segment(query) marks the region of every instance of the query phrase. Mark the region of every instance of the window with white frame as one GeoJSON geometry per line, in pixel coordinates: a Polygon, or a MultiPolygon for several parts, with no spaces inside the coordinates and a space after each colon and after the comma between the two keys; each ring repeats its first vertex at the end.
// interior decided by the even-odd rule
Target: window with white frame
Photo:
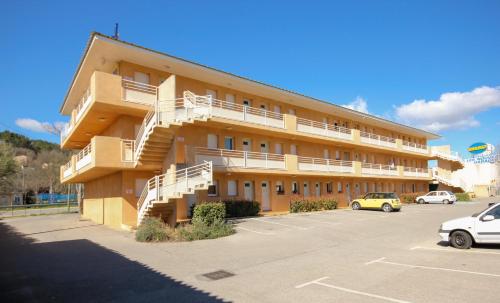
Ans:
{"type": "Polygon", "coordinates": [[[276,181],[276,191],[277,195],[283,195],[285,194],[284,185],[283,187],[283,182],[281,181],[276,181]]]}
{"type": "Polygon", "coordinates": [[[342,193],[342,184],[343,183],[339,182],[337,184],[337,191],[338,193],[342,193]]]}
{"type": "Polygon", "coordinates": [[[326,185],[326,190],[328,194],[331,194],[333,191],[333,183],[331,182],[327,182],[326,185]]]}
{"type": "Polygon", "coordinates": [[[208,190],[208,196],[218,196],[218,181],[216,180],[214,180],[212,185],[209,185],[208,190]]]}
{"type": "Polygon", "coordinates": [[[292,193],[295,194],[299,194],[299,190],[298,183],[296,181],[292,181],[292,193]]]}

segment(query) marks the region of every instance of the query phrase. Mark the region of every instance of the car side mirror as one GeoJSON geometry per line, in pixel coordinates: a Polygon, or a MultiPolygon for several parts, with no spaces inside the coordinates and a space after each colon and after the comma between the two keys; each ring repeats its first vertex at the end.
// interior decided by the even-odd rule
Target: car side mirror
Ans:
{"type": "Polygon", "coordinates": [[[483,217],[482,220],[483,221],[490,221],[495,220],[495,217],[492,215],[487,215],[483,217]]]}

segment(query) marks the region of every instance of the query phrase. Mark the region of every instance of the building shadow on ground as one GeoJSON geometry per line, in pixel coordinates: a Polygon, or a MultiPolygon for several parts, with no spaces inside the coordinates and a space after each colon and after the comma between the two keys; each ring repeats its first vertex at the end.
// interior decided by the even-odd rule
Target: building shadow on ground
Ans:
{"type": "Polygon", "coordinates": [[[38,243],[33,239],[15,231],[12,227],[0,221],[0,302],[182,302],[228,302],[157,272],[136,261],[132,261],[117,253],[90,241],[84,239],[65,241],[38,243]]]}

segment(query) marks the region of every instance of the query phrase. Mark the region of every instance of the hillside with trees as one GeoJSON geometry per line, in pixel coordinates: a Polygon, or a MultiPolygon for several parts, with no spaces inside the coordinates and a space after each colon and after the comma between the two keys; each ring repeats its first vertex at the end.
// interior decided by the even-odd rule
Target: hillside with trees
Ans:
{"type": "Polygon", "coordinates": [[[56,193],[67,192],[67,186],[60,184],[60,166],[66,163],[70,158],[70,152],[61,150],[58,144],[53,143],[42,140],[33,140],[25,136],[8,131],[0,132],[0,195],[6,195],[18,193],[22,193],[28,202],[32,202],[39,193],[56,193]]]}

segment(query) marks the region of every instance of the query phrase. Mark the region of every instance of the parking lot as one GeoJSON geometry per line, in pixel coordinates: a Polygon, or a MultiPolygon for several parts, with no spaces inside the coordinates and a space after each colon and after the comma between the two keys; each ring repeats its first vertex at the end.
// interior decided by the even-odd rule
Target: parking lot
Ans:
{"type": "Polygon", "coordinates": [[[1,240],[0,248],[8,255],[2,259],[2,280],[10,273],[25,271],[19,281],[11,275],[12,282],[0,290],[2,294],[15,299],[17,295],[40,299],[50,294],[59,302],[68,299],[80,301],[147,301],[158,300],[184,302],[217,302],[226,301],[249,302],[452,302],[497,302],[500,295],[500,246],[477,246],[469,250],[456,250],[441,242],[436,230],[443,221],[472,214],[485,208],[492,199],[484,199],[479,201],[446,205],[406,205],[400,213],[385,213],[377,211],[357,211],[345,210],[233,220],[238,234],[225,238],[187,243],[170,243],[144,244],[135,242],[131,233],[113,230],[87,221],[80,221],[77,215],[61,215],[11,219],[0,221],[2,227],[30,239],[30,244],[1,240]],[[45,260],[33,255],[18,252],[30,249],[25,245],[31,245],[49,259],[45,260]],[[36,263],[18,266],[29,259],[36,258],[48,264],[36,263]],[[67,285],[79,285],[76,290],[67,285]],[[38,289],[43,286],[45,293],[38,289]],[[28,285],[18,289],[23,283],[28,285]]]}

